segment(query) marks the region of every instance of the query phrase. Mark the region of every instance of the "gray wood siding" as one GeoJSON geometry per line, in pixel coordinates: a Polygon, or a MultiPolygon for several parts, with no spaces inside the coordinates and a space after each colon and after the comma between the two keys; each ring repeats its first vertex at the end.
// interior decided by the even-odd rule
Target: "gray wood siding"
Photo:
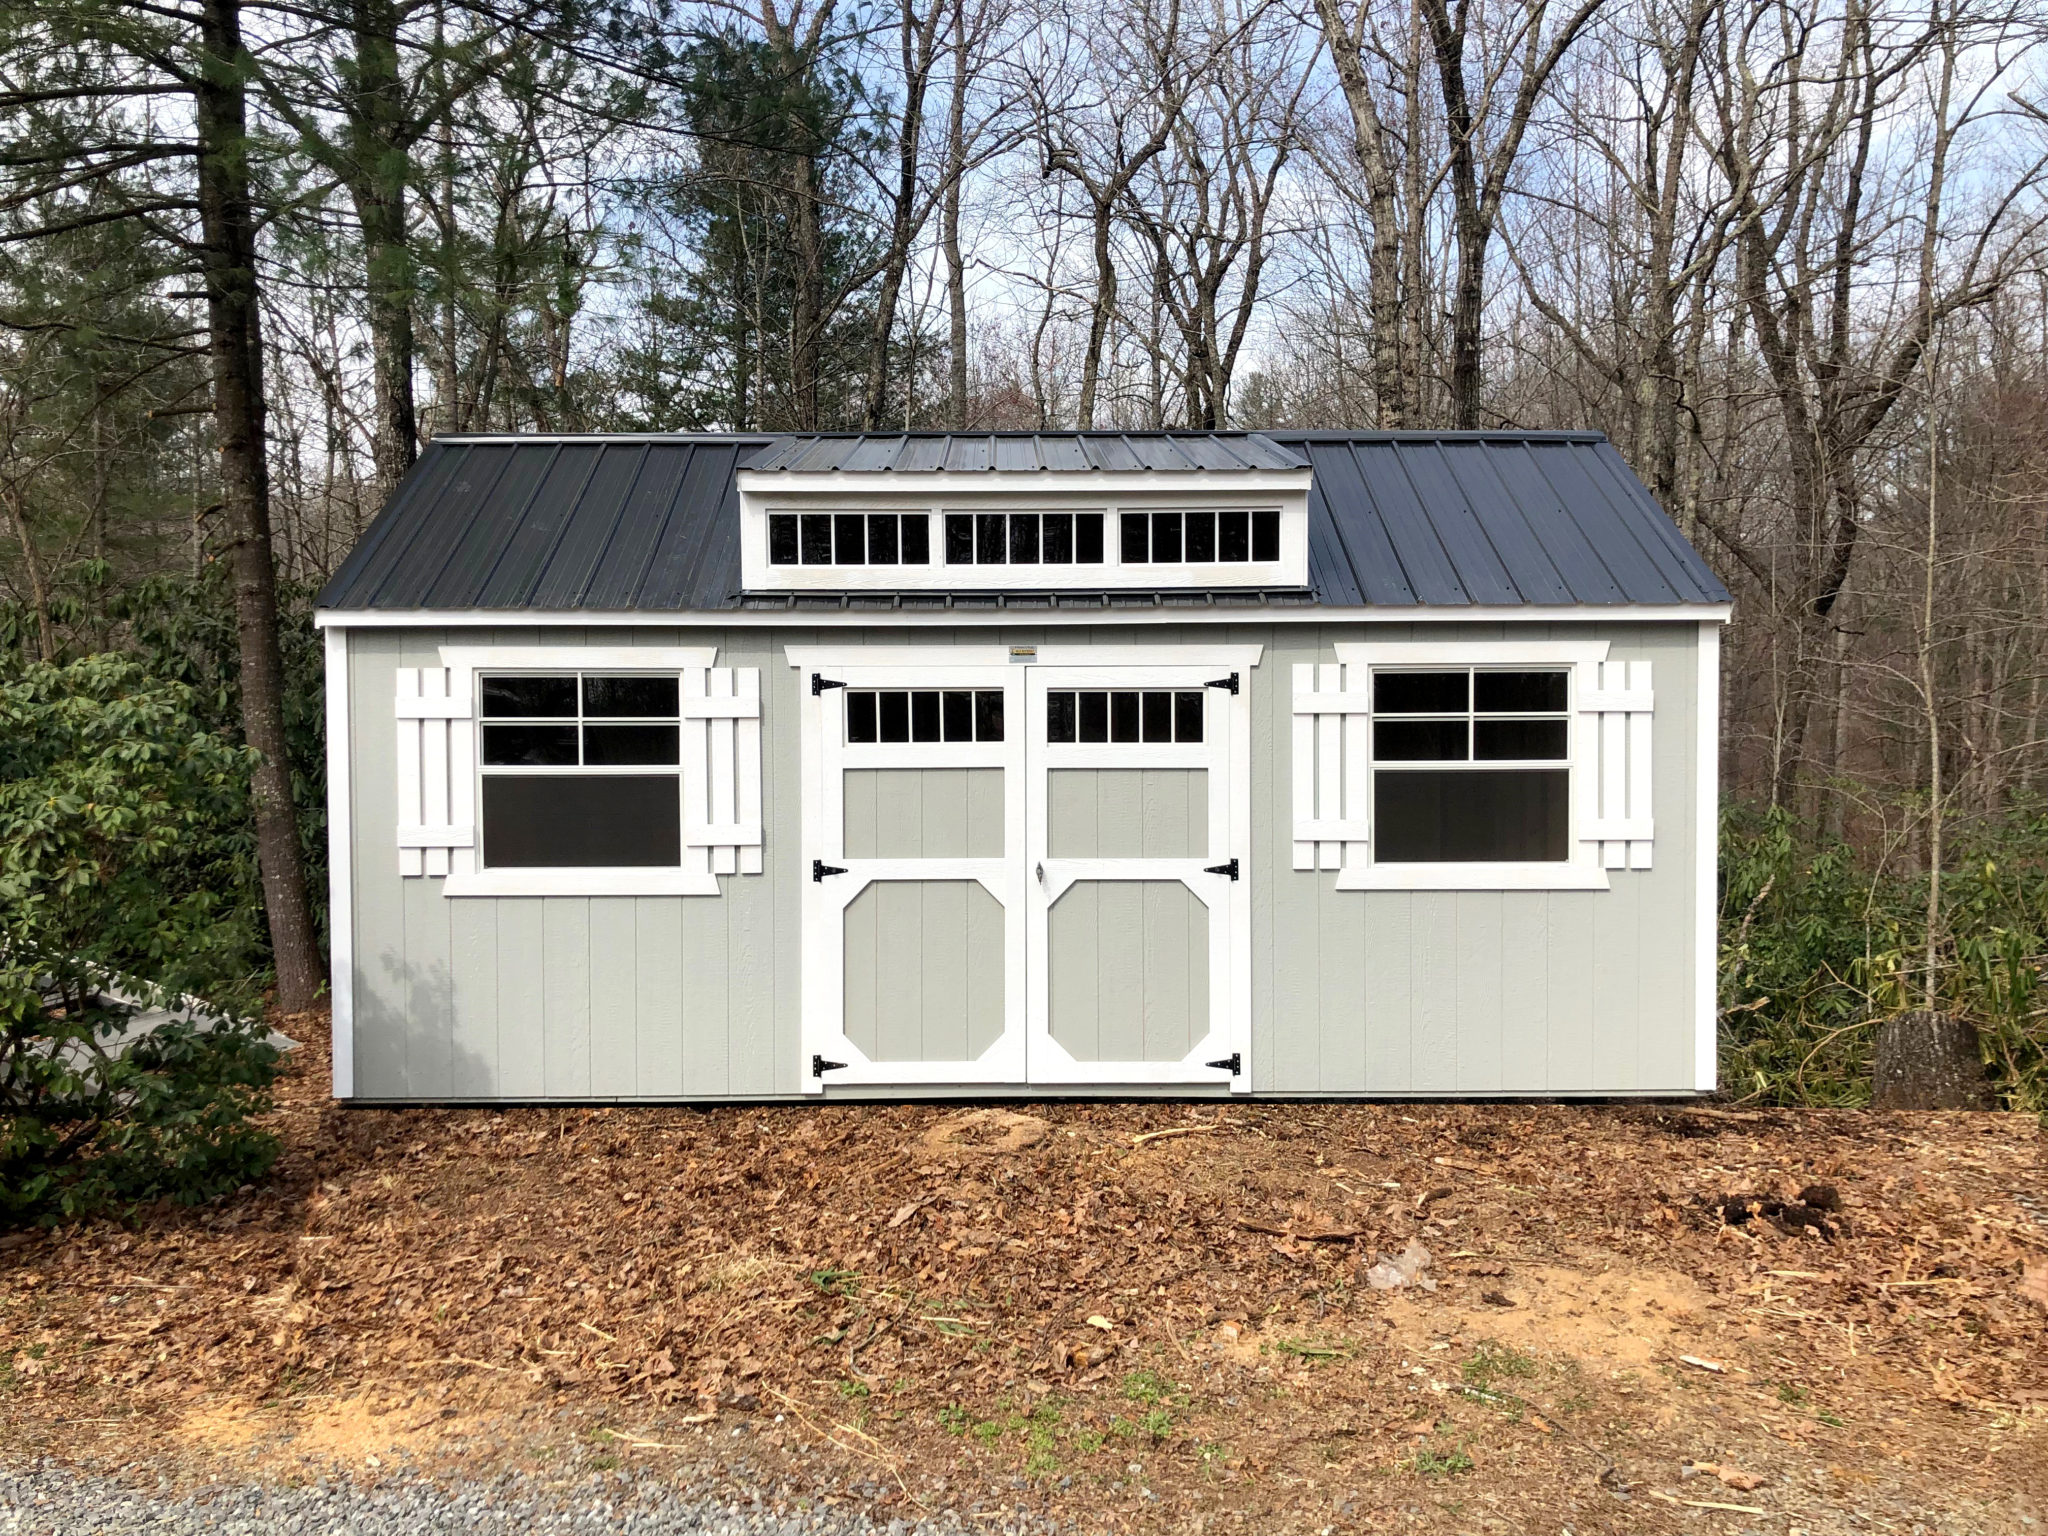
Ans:
{"type": "Polygon", "coordinates": [[[1166,880],[1078,881],[1064,892],[1048,913],[1049,1029],[1055,1040],[1080,1061],[1180,1061],[1210,1029],[1208,909],[1183,883],[1166,880]]]}
{"type": "MultiPolygon", "coordinates": [[[[1253,975],[1252,1074],[1258,1092],[1290,1094],[1647,1093],[1691,1090],[1695,1034],[1696,628],[1695,624],[1209,624],[1029,627],[947,631],[876,628],[864,637],[876,645],[1260,643],[1267,649],[1248,677],[1252,714],[1250,879],[1253,975]],[[1506,638],[1608,638],[1614,658],[1653,661],[1655,868],[1614,872],[1609,892],[1338,892],[1334,872],[1292,870],[1288,764],[1292,664],[1333,661],[1337,640],[1506,638]]],[[[354,630],[348,632],[355,1094],[362,1099],[753,1098],[798,1094],[799,912],[806,871],[799,866],[798,675],[783,655],[786,644],[848,643],[845,630],[685,628],[354,630]],[[440,881],[397,874],[394,668],[438,664],[439,644],[718,645],[718,664],[761,669],[765,874],[720,877],[717,898],[443,898],[440,881]]]]}
{"type": "Polygon", "coordinates": [[[844,1034],[872,1061],[974,1061],[993,1044],[1004,1028],[1004,910],[986,888],[972,880],[894,880],[869,883],[849,904],[844,915],[844,1034]]]}
{"type": "Polygon", "coordinates": [[[1206,857],[1209,815],[1207,769],[1053,769],[1047,776],[1047,854],[1053,858],[1140,857],[1206,857]]]}
{"type": "Polygon", "coordinates": [[[850,858],[934,858],[1001,857],[1004,852],[1004,770],[1000,768],[952,769],[852,769],[844,771],[844,854],[850,858]]]}

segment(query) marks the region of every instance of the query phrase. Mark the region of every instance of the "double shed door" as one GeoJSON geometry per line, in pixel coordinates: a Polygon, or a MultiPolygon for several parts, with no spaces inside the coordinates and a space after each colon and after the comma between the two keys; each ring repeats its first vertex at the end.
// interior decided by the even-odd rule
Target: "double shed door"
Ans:
{"type": "Polygon", "coordinates": [[[803,1031],[804,1086],[963,1084],[1121,1085],[1223,1083],[1246,1089],[1249,998],[1245,698],[1214,665],[806,666],[808,721],[803,1031]]]}

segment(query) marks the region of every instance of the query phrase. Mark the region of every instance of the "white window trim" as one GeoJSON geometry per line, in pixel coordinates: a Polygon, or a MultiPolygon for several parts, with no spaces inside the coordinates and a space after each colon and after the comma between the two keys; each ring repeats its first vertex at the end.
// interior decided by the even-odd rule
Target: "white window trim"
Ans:
{"type": "MultiPolygon", "coordinates": [[[[751,866],[714,872],[704,828],[692,822],[687,802],[694,798],[685,765],[678,765],[679,788],[686,801],[682,830],[684,862],[677,866],[574,867],[568,866],[491,868],[478,866],[483,770],[479,753],[471,753],[470,846],[456,848],[441,889],[445,897],[615,896],[720,895],[717,873],[760,872],[759,751],[757,735],[752,748],[752,820],[733,829],[732,836],[753,839],[751,866]]],[[[466,719],[478,726],[476,676],[481,672],[635,672],[675,674],[683,681],[684,734],[690,731],[688,674],[715,665],[716,647],[582,647],[571,645],[440,647],[440,660],[448,670],[449,696],[467,701],[466,719]]],[[[749,777],[745,762],[735,769],[744,800],[749,777]]],[[[748,703],[758,719],[758,695],[748,703]]]]}
{"type": "MultiPolygon", "coordinates": [[[[1331,839],[1343,848],[1335,888],[1342,890],[1400,890],[1409,891],[1608,890],[1612,883],[1598,842],[1585,840],[1588,775],[1597,773],[1597,733],[1587,729],[1584,708],[1588,670],[1607,660],[1610,647],[1606,640],[1401,641],[1339,642],[1333,650],[1344,671],[1344,693],[1356,696],[1357,708],[1311,720],[1309,727],[1333,743],[1339,730],[1355,730],[1359,750],[1364,750],[1370,728],[1370,674],[1376,667],[1487,666],[1565,667],[1569,672],[1567,767],[1570,773],[1568,845],[1571,857],[1561,862],[1487,862],[1377,863],[1372,860],[1370,826],[1371,769],[1362,763],[1353,769],[1347,790],[1363,798],[1357,814],[1330,831],[1351,836],[1331,839]]],[[[1312,768],[1298,757],[1295,767],[1297,799],[1312,768]]],[[[1302,733],[1298,696],[1296,741],[1302,733]]]]}

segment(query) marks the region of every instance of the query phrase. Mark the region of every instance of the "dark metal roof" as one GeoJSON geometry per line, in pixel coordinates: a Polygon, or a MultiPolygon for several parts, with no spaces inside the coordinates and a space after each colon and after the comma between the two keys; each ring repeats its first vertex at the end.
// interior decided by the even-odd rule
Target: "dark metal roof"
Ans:
{"type": "Polygon", "coordinates": [[[1112,608],[1159,603],[1239,605],[1316,603],[1334,607],[1726,604],[1729,595],[1603,436],[1590,433],[1273,433],[1262,434],[1074,433],[799,437],[737,436],[444,437],[433,442],[318,600],[322,609],[707,612],[757,606],[1112,608]],[[1310,464],[1309,592],[975,593],[741,594],[736,470],[773,466],[802,470],[904,467],[906,456],[924,469],[1296,469],[1310,464]]]}
{"type": "Polygon", "coordinates": [[[1202,432],[1064,432],[1034,432],[858,434],[815,434],[786,437],[747,467],[758,471],[821,472],[992,472],[1039,471],[1170,472],[1300,470],[1307,462],[1261,433],[1202,432]]]}

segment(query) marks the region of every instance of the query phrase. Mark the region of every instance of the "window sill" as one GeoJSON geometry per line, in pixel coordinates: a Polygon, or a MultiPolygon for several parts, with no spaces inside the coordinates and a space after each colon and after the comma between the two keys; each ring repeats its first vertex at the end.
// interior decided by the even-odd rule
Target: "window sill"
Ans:
{"type": "Polygon", "coordinates": [[[584,868],[532,867],[449,873],[441,892],[445,897],[618,896],[675,896],[720,894],[716,877],[708,872],[665,867],[584,868]]]}
{"type": "Polygon", "coordinates": [[[1339,872],[1335,888],[1342,890],[1435,891],[1489,891],[1610,890],[1609,872],[1596,865],[1577,863],[1447,863],[1345,865],[1339,872]]]}

